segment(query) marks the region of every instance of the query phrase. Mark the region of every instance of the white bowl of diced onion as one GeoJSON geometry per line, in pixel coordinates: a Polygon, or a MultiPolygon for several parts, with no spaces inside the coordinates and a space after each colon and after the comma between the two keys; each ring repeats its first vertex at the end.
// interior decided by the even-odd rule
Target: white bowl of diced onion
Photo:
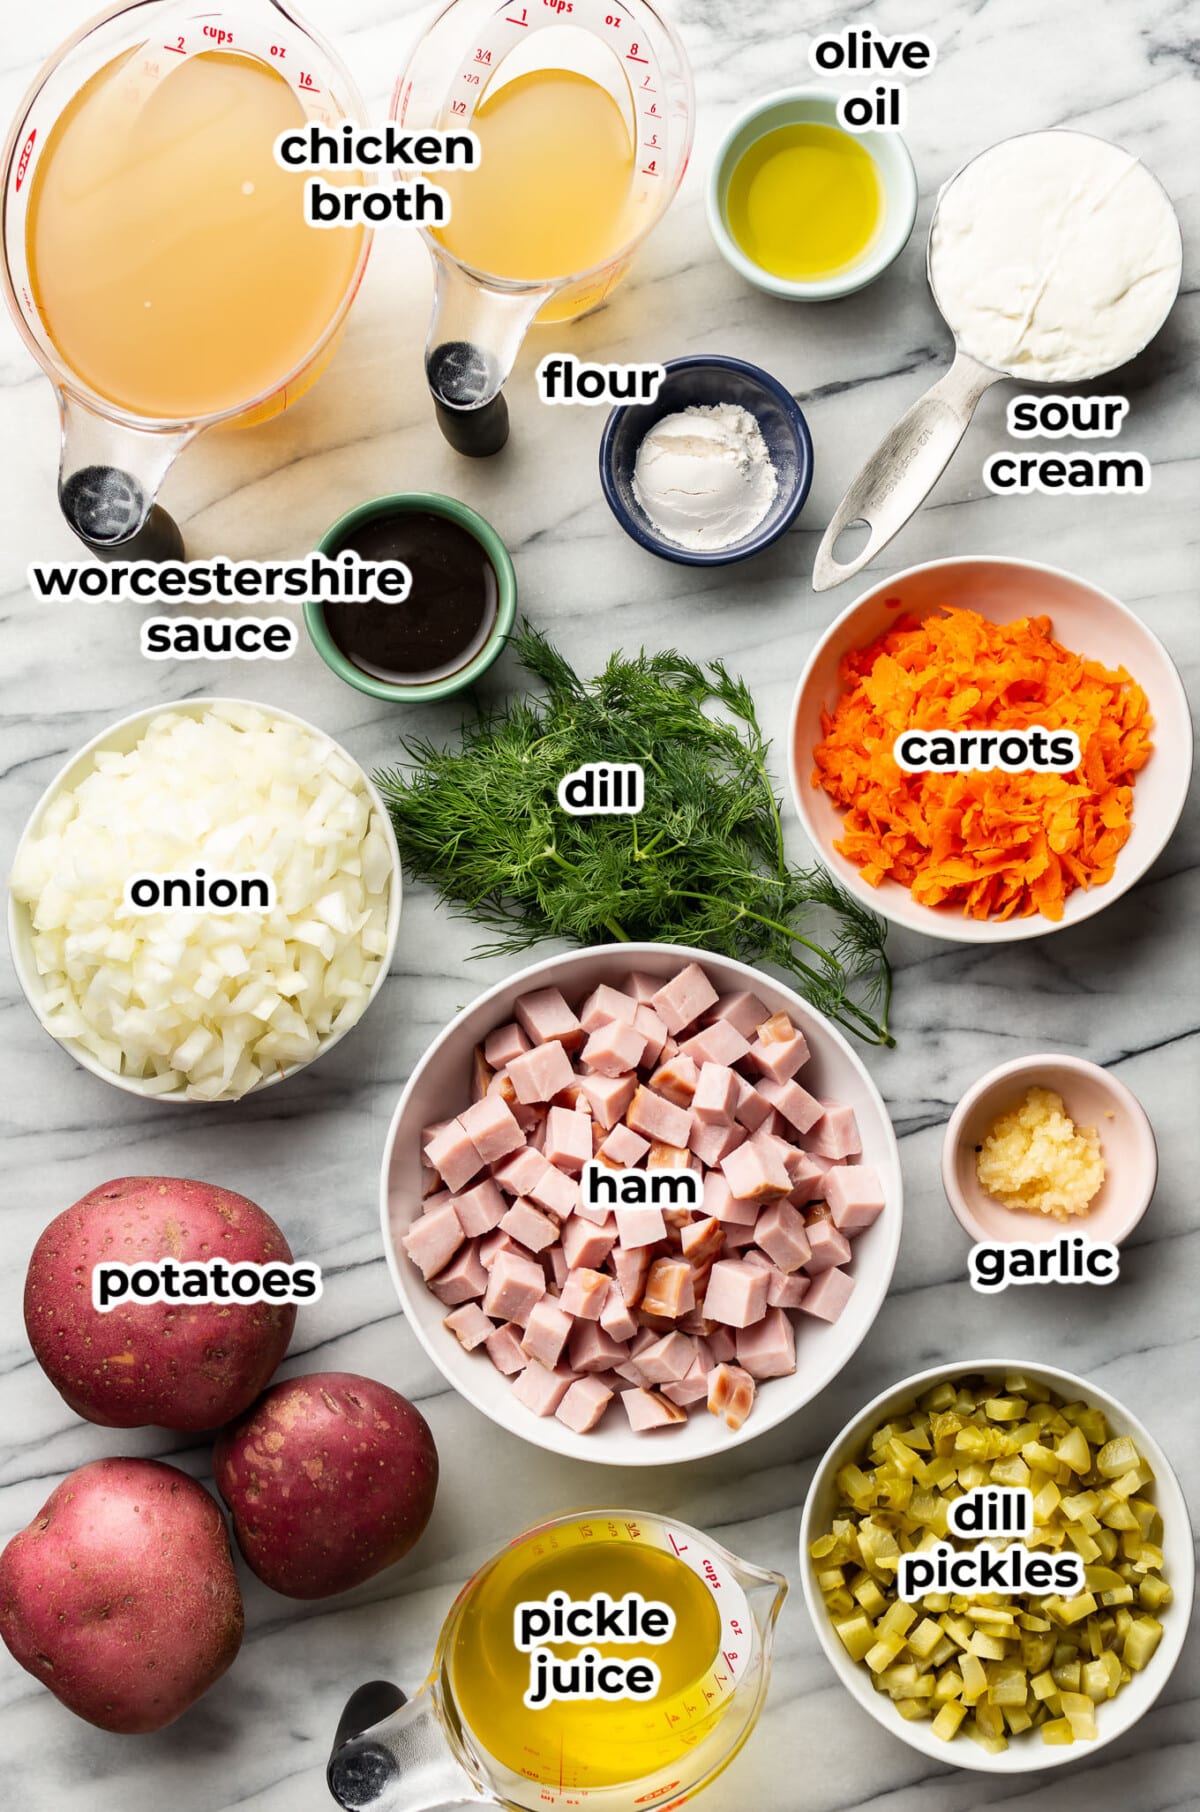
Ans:
{"type": "MultiPolygon", "coordinates": [[[[1189,1630],[1195,1587],[1195,1558],[1187,1502],[1164,1451],[1137,1416],[1093,1382],[1055,1367],[1022,1361],[964,1360],[914,1374],[876,1396],[849,1422],[818,1464],[806,1499],[800,1535],[800,1563],[806,1602],[820,1644],[838,1677],[860,1706],[889,1732],[934,1761],[990,1774],[1020,1774],[1093,1761],[1098,1750],[1128,1732],[1155,1704],[1177,1662],[1189,1630]],[[840,1637],[825,1603],[810,1545],[830,1529],[838,1499],[836,1476],[849,1463],[861,1464],[874,1430],[911,1410],[918,1399],[944,1382],[971,1379],[994,1385],[1002,1396],[1021,1376],[1070,1402],[1082,1402],[1103,1412],[1110,1436],[1129,1436],[1155,1477],[1142,1493],[1154,1503],[1162,1519],[1162,1575],[1172,1589],[1172,1600],[1161,1610],[1162,1636],[1149,1661],[1110,1697],[1095,1704],[1095,1736],[1066,1743],[1046,1743],[1036,1728],[1009,1735],[1006,1749],[988,1750],[961,1731],[950,1740],[934,1734],[931,1721],[903,1718],[889,1694],[876,1688],[866,1663],[854,1660],[840,1637]]],[[[1003,1536],[990,1539],[1005,1546],[1003,1536]]]]}
{"type": "Polygon", "coordinates": [[[388,973],[398,936],[402,891],[398,848],[385,805],[371,781],[345,749],[305,720],[285,711],[239,699],[204,697],[157,706],[110,725],[70,759],[47,788],[30,816],[14,857],[8,904],[9,944],[19,985],[42,1025],[88,1072],[129,1093],[174,1104],[234,1100],[285,1080],[339,1043],[369,1008],[388,973]],[[180,873],[227,851],[230,869],[269,873],[277,885],[270,919],[242,913],[160,912],[132,922],[121,907],[106,920],[97,916],[123,871],[105,872],[106,838],[89,828],[89,842],[68,852],[61,833],[79,816],[70,799],[89,778],[123,774],[125,790],[98,799],[97,830],[110,830],[114,849],[127,831],[142,857],[152,850],[163,857],[133,867],[180,873]],[[128,812],[144,776],[130,782],[128,757],[146,747],[162,752],[163,781],[155,797],[152,764],[144,760],[146,821],[128,812]],[[96,1013],[76,991],[75,979],[105,991],[96,1013]],[[219,746],[201,762],[197,738],[214,728],[219,746]],[[254,763],[231,759],[254,750],[254,763]],[[222,797],[226,816],[212,813],[222,797]],[[269,772],[273,796],[262,792],[269,772]]]}

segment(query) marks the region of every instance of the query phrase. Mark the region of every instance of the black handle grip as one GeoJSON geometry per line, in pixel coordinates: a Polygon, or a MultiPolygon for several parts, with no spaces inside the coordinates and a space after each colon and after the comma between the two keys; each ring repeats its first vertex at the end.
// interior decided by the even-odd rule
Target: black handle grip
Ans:
{"type": "Polygon", "coordinates": [[[94,465],[76,470],[58,489],[64,518],[77,537],[101,559],[120,558],[158,563],[185,558],[183,538],[175,521],[157,503],[148,509],[145,492],[133,477],[117,468],[94,465]]]}
{"type": "Polygon", "coordinates": [[[467,457],[488,457],[500,451],[507,442],[509,431],[508,409],[492,362],[484,350],[466,341],[448,341],[434,348],[427,356],[426,371],[440,430],[454,450],[467,457]]]}
{"type": "Polygon", "coordinates": [[[338,1724],[327,1768],[327,1784],[334,1800],[347,1812],[356,1812],[371,1805],[398,1774],[398,1765],[389,1750],[363,1736],[407,1702],[405,1693],[391,1682],[376,1680],[361,1685],[347,1701],[338,1724]]]}

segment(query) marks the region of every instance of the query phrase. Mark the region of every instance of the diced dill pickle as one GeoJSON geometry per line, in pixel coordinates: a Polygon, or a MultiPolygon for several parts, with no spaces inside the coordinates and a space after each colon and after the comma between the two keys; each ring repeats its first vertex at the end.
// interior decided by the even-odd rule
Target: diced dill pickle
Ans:
{"type": "Polygon", "coordinates": [[[855,1661],[862,1661],[868,1652],[874,1645],[875,1638],[874,1631],[869,1619],[863,1614],[834,1624],[836,1631],[847,1650],[855,1661]]]}
{"type": "Polygon", "coordinates": [[[886,1607],[887,1601],[877,1582],[865,1573],[860,1580],[852,1589],[852,1595],[871,1618],[881,1615],[886,1607]]]}
{"type": "Polygon", "coordinates": [[[941,1706],[931,1725],[932,1734],[942,1740],[949,1741],[955,1736],[966,1714],[966,1706],[955,1700],[949,1700],[941,1706]]]}
{"type": "Polygon", "coordinates": [[[1137,1594],[1140,1604],[1146,1609],[1153,1612],[1163,1608],[1170,1603],[1173,1595],[1171,1588],[1161,1577],[1151,1574],[1140,1581],[1137,1594]]]}
{"type": "Polygon", "coordinates": [[[1124,1639],[1121,1652],[1124,1663],[1134,1672],[1141,1671],[1148,1663],[1157,1648],[1163,1633],[1163,1626],[1156,1618],[1147,1615],[1139,1617],[1134,1621],[1124,1639]]]}
{"type": "Polygon", "coordinates": [[[1096,1738],[1097,1730],[1092,1699],[1085,1694],[1068,1692],[1064,1692],[1061,1697],[1063,1715],[1070,1725],[1074,1737],[1078,1740],[1090,1740],[1096,1738]]]}
{"type": "Polygon", "coordinates": [[[1086,1475],[1091,1468],[1092,1456],[1087,1440],[1081,1430],[1076,1426],[1061,1440],[1056,1450],[1057,1459],[1068,1466],[1077,1474],[1086,1475]]]}
{"type": "Polygon", "coordinates": [[[1058,1690],[1052,1675],[1047,1671],[1043,1671],[1031,1679],[1030,1683],[1031,1689],[1036,1698],[1043,1701],[1057,1697],[1058,1690]]]}
{"type": "Polygon", "coordinates": [[[918,1721],[928,1719],[929,1711],[927,1702],[919,1698],[910,1697],[899,1699],[894,1702],[897,1713],[906,1721],[918,1721]]]}
{"type": "Polygon", "coordinates": [[[1064,1746],[1072,1744],[1075,1739],[1074,1732],[1070,1723],[1064,1716],[1047,1722],[1041,1726],[1042,1739],[1048,1745],[1064,1746]]]}
{"type": "Polygon", "coordinates": [[[897,1599],[890,1607],[877,1626],[877,1634],[882,1635],[886,1633],[904,1636],[916,1620],[918,1614],[915,1605],[897,1599]]]}
{"type": "Polygon", "coordinates": [[[1104,1479],[1114,1479],[1140,1464],[1140,1456],[1132,1439],[1126,1436],[1119,1436],[1105,1443],[1096,1456],[1096,1469],[1104,1479]]]}
{"type": "Polygon", "coordinates": [[[943,1633],[939,1625],[931,1618],[925,1617],[908,1635],[908,1648],[921,1659],[928,1658],[941,1641],[943,1633]]]}

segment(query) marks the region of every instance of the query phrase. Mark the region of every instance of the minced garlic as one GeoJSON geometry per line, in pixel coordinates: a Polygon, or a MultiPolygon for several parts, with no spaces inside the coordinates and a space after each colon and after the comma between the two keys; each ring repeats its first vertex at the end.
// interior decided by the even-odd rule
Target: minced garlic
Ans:
{"type": "Polygon", "coordinates": [[[980,1185],[1007,1209],[1047,1214],[1064,1221],[1073,1216],[1085,1216],[1105,1177],[1105,1165],[1095,1128],[1076,1128],[1057,1092],[1032,1086],[1018,1105],[997,1118],[977,1151],[976,1172],[980,1185]]]}

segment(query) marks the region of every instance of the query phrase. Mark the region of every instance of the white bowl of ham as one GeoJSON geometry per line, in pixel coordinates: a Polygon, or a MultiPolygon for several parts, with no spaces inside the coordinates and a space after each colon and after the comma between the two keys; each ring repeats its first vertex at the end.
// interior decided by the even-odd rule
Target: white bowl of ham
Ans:
{"type": "Polygon", "coordinates": [[[423,1347],[454,1387],[481,1412],[537,1446],[613,1465],[663,1465],[719,1453],[775,1426],[811,1401],[847,1364],[872,1324],[888,1290],[901,1237],[902,1189],[898,1151],[886,1109],[863,1064],[839,1032],[787,987],[735,960],[664,944],[623,944],[557,955],[492,988],[450,1024],[417,1065],[394,1114],[383,1163],[381,1205],[385,1249],[398,1296],[423,1347]],[[692,1169],[701,1205],[590,1204],[582,1185],[589,1162],[596,1176],[692,1169]]]}

